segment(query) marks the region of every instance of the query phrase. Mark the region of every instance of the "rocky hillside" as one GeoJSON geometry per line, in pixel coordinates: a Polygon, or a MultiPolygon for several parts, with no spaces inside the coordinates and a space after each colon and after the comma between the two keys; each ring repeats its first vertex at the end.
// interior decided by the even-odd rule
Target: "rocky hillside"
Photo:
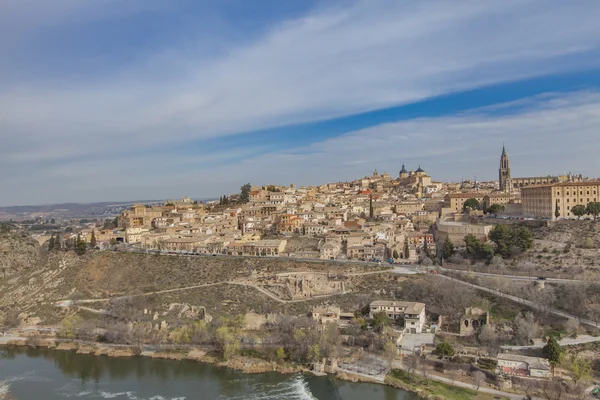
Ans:
{"type": "MultiPolygon", "coordinates": [[[[24,312],[47,323],[58,320],[61,309],[53,304],[59,300],[104,299],[121,296],[145,294],[163,291],[160,297],[172,302],[188,303],[209,308],[209,312],[216,312],[222,308],[226,310],[241,309],[262,309],[268,302],[271,307],[283,305],[252,287],[252,283],[283,272],[327,272],[334,276],[340,272],[365,271],[362,267],[336,263],[312,263],[293,260],[258,258],[249,259],[226,257],[187,257],[133,254],[117,252],[92,252],[79,257],[73,252],[50,252],[32,247],[24,237],[20,245],[6,250],[4,258],[11,261],[11,274],[0,278],[0,313],[5,316],[8,311],[24,312]],[[225,284],[230,281],[237,281],[236,285],[225,284]],[[183,291],[175,290],[179,288],[190,288],[183,291]],[[214,283],[214,286],[200,286],[214,283]]],[[[93,303],[91,307],[103,308],[107,304],[93,303]]]]}
{"type": "Polygon", "coordinates": [[[18,232],[5,232],[0,234],[0,278],[3,278],[18,274],[35,267],[39,260],[39,255],[40,249],[37,241],[26,235],[18,232]]]}
{"type": "Polygon", "coordinates": [[[584,247],[586,239],[591,238],[595,248],[600,248],[600,221],[595,221],[583,220],[579,221],[571,220],[553,222],[550,226],[546,227],[537,228],[533,230],[534,236],[536,239],[565,244],[570,242],[574,247],[584,247]]]}

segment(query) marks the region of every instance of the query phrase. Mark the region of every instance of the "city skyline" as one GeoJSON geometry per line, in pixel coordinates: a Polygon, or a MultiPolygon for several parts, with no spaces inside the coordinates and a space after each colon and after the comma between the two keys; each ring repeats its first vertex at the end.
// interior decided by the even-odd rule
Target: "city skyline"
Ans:
{"type": "Polygon", "coordinates": [[[236,192],[243,183],[315,185],[358,178],[377,169],[396,177],[403,162],[411,170],[421,165],[434,180],[497,179],[500,150],[505,142],[514,177],[557,175],[569,172],[594,177],[600,175],[600,48],[600,4],[589,0],[574,8],[560,1],[513,1],[449,6],[442,2],[419,4],[389,1],[338,3],[315,1],[302,2],[214,3],[121,0],[83,2],[60,0],[50,5],[37,0],[8,1],[0,18],[0,38],[0,68],[0,133],[3,144],[0,150],[0,206],[181,197],[209,198],[236,192]]]}

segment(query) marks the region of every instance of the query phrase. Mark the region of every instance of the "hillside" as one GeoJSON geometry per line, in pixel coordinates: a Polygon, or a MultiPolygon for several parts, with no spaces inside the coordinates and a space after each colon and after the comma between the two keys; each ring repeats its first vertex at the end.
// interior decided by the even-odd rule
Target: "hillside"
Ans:
{"type": "MultiPolygon", "coordinates": [[[[295,295],[310,300],[312,296],[327,295],[332,296],[342,292],[340,285],[336,283],[337,275],[365,272],[364,266],[333,263],[319,263],[265,258],[191,257],[132,254],[117,252],[95,252],[79,256],[72,252],[50,252],[39,250],[29,256],[30,266],[11,270],[19,272],[0,279],[0,310],[17,310],[41,318],[43,323],[51,323],[61,318],[62,310],[52,303],[67,299],[105,299],[122,296],[149,294],[159,291],[164,292],[151,295],[154,301],[172,303],[183,302],[205,307],[212,313],[230,313],[251,311],[268,312],[290,308],[306,313],[309,302],[285,304],[295,295]],[[297,277],[292,277],[289,286],[297,293],[287,293],[282,282],[277,282],[276,274],[283,273],[302,273],[297,277]],[[267,295],[254,286],[260,286],[267,295]],[[281,298],[282,302],[268,296],[281,298]]],[[[347,276],[342,278],[350,287],[361,284],[360,276],[355,277],[347,276]]],[[[16,259],[21,250],[15,248],[5,254],[8,260],[16,259]]],[[[96,302],[99,308],[107,306],[108,302],[96,302]]],[[[370,267],[369,271],[386,270],[379,267],[370,267]]],[[[385,274],[383,281],[390,278],[391,274],[385,274]]],[[[23,243],[24,248],[28,249],[29,244],[23,243]]],[[[381,282],[372,286],[380,288],[381,282]]],[[[316,298],[315,304],[323,301],[316,298]]]]}
{"type": "Polygon", "coordinates": [[[9,232],[0,233],[0,278],[8,277],[33,268],[37,265],[39,252],[39,247],[38,242],[33,239],[29,236],[25,234],[9,232]]]}

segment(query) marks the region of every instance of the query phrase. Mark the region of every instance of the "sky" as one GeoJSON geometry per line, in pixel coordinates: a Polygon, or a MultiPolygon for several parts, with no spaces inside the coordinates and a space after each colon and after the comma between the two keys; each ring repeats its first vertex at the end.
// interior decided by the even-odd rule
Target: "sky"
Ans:
{"type": "Polygon", "coordinates": [[[209,198],[237,192],[242,184],[310,185],[351,180],[378,172],[397,176],[403,162],[409,170],[421,166],[435,180],[496,179],[500,153],[505,143],[514,177],[572,173],[600,177],[600,3],[596,0],[499,0],[458,2],[397,0],[177,0],[0,0],[0,206],[146,199],[209,198]]]}

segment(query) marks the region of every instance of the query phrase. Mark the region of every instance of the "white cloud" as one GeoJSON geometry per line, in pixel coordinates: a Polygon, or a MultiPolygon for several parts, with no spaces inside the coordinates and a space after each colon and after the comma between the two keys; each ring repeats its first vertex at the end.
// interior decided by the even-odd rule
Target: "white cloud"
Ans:
{"type": "MultiPolygon", "coordinates": [[[[526,100],[528,107],[516,114],[490,114],[482,110],[452,117],[424,118],[381,125],[357,131],[302,147],[235,161],[238,157],[247,156],[253,149],[211,156],[202,167],[196,167],[207,155],[181,157],[168,153],[154,155],[151,161],[143,155],[112,162],[88,160],[76,163],[72,166],[49,170],[37,171],[25,187],[22,180],[16,178],[4,185],[7,191],[2,193],[2,202],[9,204],[23,198],[35,199],[28,202],[44,203],[55,202],[65,198],[63,192],[69,193],[76,201],[168,198],[184,196],[211,197],[234,191],[242,184],[249,181],[255,184],[315,184],[355,179],[369,174],[375,169],[396,176],[403,161],[410,170],[421,166],[436,180],[457,180],[461,178],[496,179],[502,142],[507,144],[513,176],[534,176],[571,172],[598,177],[600,170],[600,93],[585,91],[567,94],[549,94],[526,100]],[[233,160],[227,164],[212,168],[210,163],[226,156],[233,160]],[[37,194],[40,188],[60,188],[60,191],[47,190],[42,198],[37,194]]],[[[502,106],[496,106],[493,111],[499,111],[502,106]]]]}
{"type": "MultiPolygon", "coordinates": [[[[71,159],[96,160],[100,170],[104,155],[130,149],[140,152],[170,144],[307,121],[312,121],[405,103],[453,91],[577,68],[597,66],[585,54],[597,52],[600,45],[600,1],[580,1],[577,8],[565,1],[519,0],[468,2],[423,2],[379,0],[355,3],[351,6],[320,8],[300,19],[282,22],[256,41],[233,46],[216,58],[196,57],[189,44],[173,43],[168,51],[158,49],[154,57],[128,64],[125,69],[109,71],[98,81],[80,81],[29,85],[25,82],[7,83],[0,94],[0,162],[15,172],[15,179],[37,178],[41,167],[52,161],[63,168],[77,168],[71,159]]],[[[461,149],[461,145],[450,141],[443,135],[463,135],[460,124],[446,127],[413,121],[402,134],[412,139],[398,142],[392,125],[378,127],[373,137],[381,154],[371,155],[380,159],[403,158],[403,146],[409,149],[417,131],[420,149],[461,149]]],[[[144,170],[158,159],[154,152],[146,157],[116,159],[114,163],[144,170]]],[[[344,148],[355,152],[374,145],[350,135],[343,138],[344,148]]],[[[491,141],[502,132],[486,131],[488,136],[471,135],[467,140],[491,141]]],[[[361,156],[341,157],[342,164],[376,161],[361,156]]],[[[43,12],[34,19],[40,35],[44,33],[43,12]]],[[[128,179],[123,173],[106,183],[117,186],[128,179]]],[[[322,142],[324,158],[338,142],[322,142]]],[[[28,197],[11,194],[9,202],[24,201],[28,197]]],[[[292,182],[297,171],[280,169],[292,182]]],[[[178,154],[164,154],[162,159],[179,161],[178,154]]],[[[69,22],[69,12],[61,12],[56,19],[69,22]]],[[[61,0],[67,11],[71,0],[61,0]]],[[[113,197],[127,197],[123,191],[113,197]]],[[[70,191],[65,189],[63,197],[69,197],[70,191]]],[[[9,178],[2,174],[0,184],[9,178]]]]}

